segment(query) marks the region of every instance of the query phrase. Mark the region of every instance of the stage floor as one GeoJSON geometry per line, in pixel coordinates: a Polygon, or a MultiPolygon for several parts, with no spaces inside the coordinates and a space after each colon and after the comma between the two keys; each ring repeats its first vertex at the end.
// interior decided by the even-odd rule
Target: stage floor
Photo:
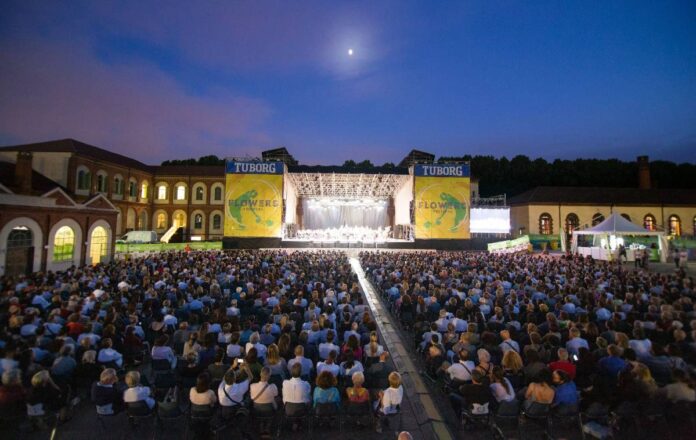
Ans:
{"type": "Polygon", "coordinates": [[[286,248],[344,248],[367,249],[407,249],[415,247],[415,242],[410,240],[388,239],[385,241],[362,241],[340,240],[318,240],[296,239],[281,239],[281,247],[286,248]]]}

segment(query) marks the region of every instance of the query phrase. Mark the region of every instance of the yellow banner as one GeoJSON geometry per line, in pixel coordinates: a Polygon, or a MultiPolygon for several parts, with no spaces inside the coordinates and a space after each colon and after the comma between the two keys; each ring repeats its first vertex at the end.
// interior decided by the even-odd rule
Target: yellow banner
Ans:
{"type": "Polygon", "coordinates": [[[415,176],[415,237],[419,239],[470,239],[470,177],[433,177],[415,176]]]}
{"type": "Polygon", "coordinates": [[[282,227],[282,196],[283,174],[226,174],[225,220],[224,225],[224,235],[232,237],[281,237],[282,227]]]}

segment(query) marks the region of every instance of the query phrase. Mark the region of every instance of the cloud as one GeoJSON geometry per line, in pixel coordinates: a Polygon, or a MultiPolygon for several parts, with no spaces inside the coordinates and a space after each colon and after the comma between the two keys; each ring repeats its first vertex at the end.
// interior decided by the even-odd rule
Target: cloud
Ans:
{"type": "Polygon", "coordinates": [[[37,39],[5,40],[0,44],[0,84],[0,131],[5,137],[25,142],[71,137],[145,161],[155,162],[174,157],[194,157],[206,154],[233,155],[235,151],[256,152],[271,141],[264,130],[264,123],[272,113],[270,107],[262,100],[244,96],[224,88],[210,90],[204,95],[194,95],[185,91],[180,84],[152,64],[142,63],[107,65],[97,60],[85,41],[66,43],[37,39]]]}

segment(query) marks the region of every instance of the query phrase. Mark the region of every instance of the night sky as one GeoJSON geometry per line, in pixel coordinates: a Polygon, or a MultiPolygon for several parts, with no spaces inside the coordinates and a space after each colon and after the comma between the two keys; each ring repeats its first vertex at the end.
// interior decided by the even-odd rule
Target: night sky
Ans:
{"type": "Polygon", "coordinates": [[[340,164],[347,159],[397,162],[413,147],[441,156],[477,154],[555,158],[610,157],[632,160],[639,154],[680,162],[696,160],[696,2],[692,1],[424,1],[250,1],[183,2],[31,1],[3,1],[0,16],[0,145],[71,137],[151,163],[210,154],[224,156],[258,155],[264,149],[286,146],[302,164],[340,164]]]}

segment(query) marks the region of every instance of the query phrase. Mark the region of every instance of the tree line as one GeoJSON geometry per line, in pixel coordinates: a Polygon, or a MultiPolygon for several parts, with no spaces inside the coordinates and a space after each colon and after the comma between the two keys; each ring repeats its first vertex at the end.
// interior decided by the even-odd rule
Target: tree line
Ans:
{"type": "MultiPolygon", "coordinates": [[[[470,163],[473,176],[479,179],[479,190],[482,197],[504,194],[513,196],[537,186],[619,187],[638,187],[638,164],[634,161],[623,161],[616,159],[584,159],[564,160],[558,159],[551,161],[542,158],[532,159],[523,155],[517,155],[511,159],[484,155],[466,155],[461,157],[440,157],[438,162],[466,161],[470,163]]],[[[671,188],[696,189],[696,164],[684,163],[679,164],[668,161],[652,161],[650,165],[652,186],[658,188],[671,188]]],[[[375,165],[369,160],[358,161],[346,160],[341,167],[347,172],[379,172],[386,173],[397,168],[394,163],[388,162],[382,165],[375,165]]],[[[193,165],[224,165],[225,160],[214,155],[208,155],[197,159],[169,160],[162,162],[162,166],[193,165]]]]}

